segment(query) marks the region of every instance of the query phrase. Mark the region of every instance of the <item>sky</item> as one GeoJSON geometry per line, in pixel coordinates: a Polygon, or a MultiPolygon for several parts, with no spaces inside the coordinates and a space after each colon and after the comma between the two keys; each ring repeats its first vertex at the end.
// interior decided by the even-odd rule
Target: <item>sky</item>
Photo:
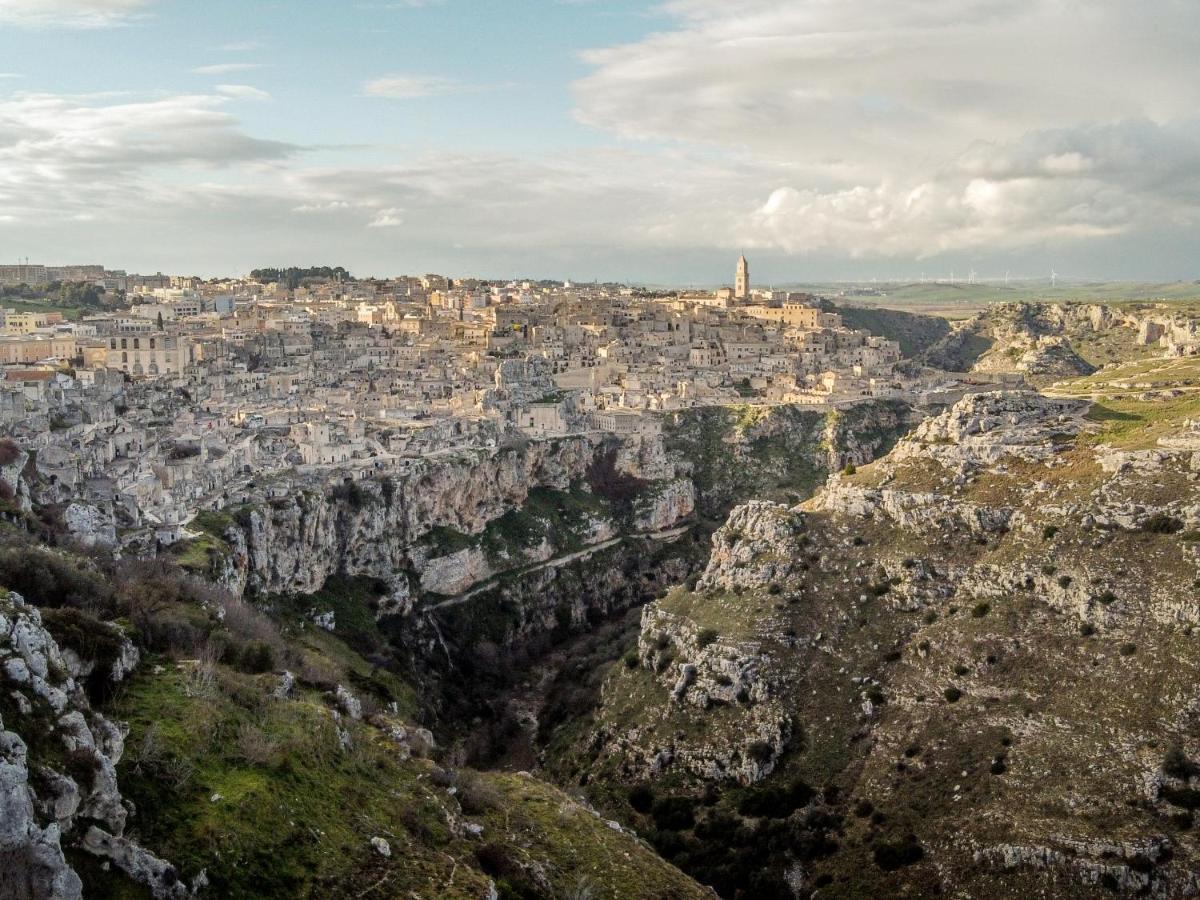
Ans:
{"type": "Polygon", "coordinates": [[[359,276],[435,272],[461,276],[596,279],[665,284],[730,282],[737,255],[746,252],[757,283],[965,276],[1069,277],[1163,281],[1200,279],[1200,2],[1189,0],[268,0],[0,0],[0,262],[99,263],[131,271],[231,275],[277,265],[343,265],[359,276]]]}

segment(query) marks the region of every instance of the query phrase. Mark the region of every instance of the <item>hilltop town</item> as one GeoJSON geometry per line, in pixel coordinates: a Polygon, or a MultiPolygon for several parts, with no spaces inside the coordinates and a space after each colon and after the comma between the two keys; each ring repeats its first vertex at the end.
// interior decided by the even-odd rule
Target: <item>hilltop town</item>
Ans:
{"type": "Polygon", "coordinates": [[[0,425],[35,454],[40,474],[54,483],[69,526],[84,542],[162,548],[183,539],[197,511],[223,508],[276,472],[288,471],[317,483],[403,472],[414,457],[585,433],[636,434],[657,432],[662,415],[696,407],[795,404],[834,408],[873,399],[944,401],[1009,376],[963,376],[903,363],[898,342],[844,325],[841,315],[815,296],[752,287],[746,258],[738,262],[735,286],[708,292],[650,292],[618,285],[524,282],[494,283],[437,276],[354,281],[344,270],[266,270],[236,281],[133,275],[97,267],[0,266],[0,285],[11,299],[68,285],[90,303],[66,310],[17,301],[2,311],[0,425]]]}

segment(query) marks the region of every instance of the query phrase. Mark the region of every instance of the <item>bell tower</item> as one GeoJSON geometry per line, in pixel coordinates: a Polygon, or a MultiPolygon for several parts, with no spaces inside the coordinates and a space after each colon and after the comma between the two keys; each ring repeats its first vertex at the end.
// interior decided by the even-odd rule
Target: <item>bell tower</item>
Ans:
{"type": "Polygon", "coordinates": [[[750,299],[750,294],[751,290],[749,265],[746,258],[743,254],[739,260],[737,266],[735,288],[735,298],[739,300],[746,301],[750,299]]]}

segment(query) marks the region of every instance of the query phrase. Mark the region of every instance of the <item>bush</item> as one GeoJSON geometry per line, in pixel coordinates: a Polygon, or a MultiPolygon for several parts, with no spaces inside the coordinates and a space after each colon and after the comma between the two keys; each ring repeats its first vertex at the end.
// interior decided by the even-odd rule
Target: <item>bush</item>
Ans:
{"type": "Polygon", "coordinates": [[[921,861],[925,853],[914,835],[909,835],[900,841],[890,842],[881,841],[876,843],[873,848],[873,857],[877,866],[884,871],[894,871],[921,861]]]}
{"type": "Polygon", "coordinates": [[[842,474],[847,476],[851,476],[856,474],[857,470],[856,466],[852,463],[848,463],[842,470],[842,474]]]}
{"type": "Polygon", "coordinates": [[[10,465],[17,460],[21,452],[19,447],[11,438],[0,439],[0,466],[6,466],[10,465]]]}
{"type": "Polygon", "coordinates": [[[973,607],[972,612],[972,616],[975,618],[982,618],[987,616],[991,608],[989,603],[985,602],[980,602],[973,607]]]}
{"type": "Polygon", "coordinates": [[[950,703],[956,703],[962,696],[962,691],[956,687],[951,686],[945,689],[943,693],[946,700],[950,703]]]}
{"type": "Polygon", "coordinates": [[[761,764],[765,764],[771,761],[774,756],[774,748],[769,742],[759,740],[751,743],[747,749],[747,755],[753,760],[761,764]]]}
{"type": "Polygon", "coordinates": [[[1090,623],[1085,622],[1080,625],[1079,630],[1080,635],[1084,637],[1089,637],[1095,634],[1095,627],[1090,623]]]}
{"type": "Polygon", "coordinates": [[[1110,605],[1118,599],[1115,593],[1111,590],[1107,590],[1096,597],[1096,601],[1103,605],[1110,605]]]}
{"type": "Polygon", "coordinates": [[[1200,766],[1188,758],[1179,745],[1170,748],[1165,755],[1162,766],[1164,773],[1170,777],[1184,780],[1200,774],[1200,766]]]}
{"type": "Polygon", "coordinates": [[[745,794],[738,803],[738,812],[744,816],[756,818],[786,818],[797,809],[807,806],[815,795],[815,791],[805,782],[799,779],[785,786],[763,787],[745,794]]]}
{"type": "Polygon", "coordinates": [[[1135,654],[1137,650],[1136,644],[1127,642],[1121,645],[1119,649],[1120,656],[1130,656],[1135,654]]]}
{"type": "Polygon", "coordinates": [[[654,804],[654,794],[650,787],[643,785],[637,785],[630,790],[628,796],[628,802],[631,808],[637,812],[643,814],[648,814],[651,810],[654,804]]]}
{"type": "Polygon", "coordinates": [[[1161,786],[1159,794],[1160,798],[1173,805],[1188,810],[1200,809],[1200,790],[1188,787],[1161,786]]]}
{"type": "Polygon", "coordinates": [[[505,846],[497,843],[487,843],[476,848],[475,853],[477,859],[483,872],[495,879],[510,882],[520,883],[524,880],[525,874],[519,860],[515,858],[511,850],[505,846]]]}
{"type": "Polygon", "coordinates": [[[1146,533],[1157,534],[1174,534],[1182,530],[1184,526],[1182,520],[1164,513],[1158,513],[1148,518],[1142,525],[1141,530],[1146,533]]]}
{"type": "Polygon", "coordinates": [[[667,831],[678,831],[692,828],[695,822],[694,810],[696,803],[694,799],[687,797],[665,797],[654,803],[651,813],[657,829],[667,831]]]}
{"type": "Polygon", "coordinates": [[[1057,583],[1061,588],[1066,589],[1074,582],[1072,577],[1064,574],[1057,579],[1057,583]]]}
{"type": "Polygon", "coordinates": [[[273,671],[276,667],[276,659],[274,650],[271,646],[261,641],[254,640],[246,643],[237,655],[237,663],[239,668],[251,674],[261,674],[273,671]]]}
{"type": "Polygon", "coordinates": [[[497,788],[477,773],[460,773],[457,796],[463,814],[474,816],[483,814],[499,808],[503,805],[503,797],[497,788]]]}
{"type": "Polygon", "coordinates": [[[705,628],[700,631],[697,636],[697,644],[699,648],[704,648],[716,642],[719,638],[719,632],[711,628],[705,628]]]}
{"type": "Polygon", "coordinates": [[[1053,539],[1059,531],[1059,527],[1052,525],[1045,525],[1042,532],[1042,537],[1045,542],[1053,539]]]}
{"type": "Polygon", "coordinates": [[[0,551],[0,584],[21,595],[29,602],[40,607],[72,607],[84,609],[109,618],[115,611],[112,588],[102,574],[65,555],[34,546],[9,546],[0,551]]]}

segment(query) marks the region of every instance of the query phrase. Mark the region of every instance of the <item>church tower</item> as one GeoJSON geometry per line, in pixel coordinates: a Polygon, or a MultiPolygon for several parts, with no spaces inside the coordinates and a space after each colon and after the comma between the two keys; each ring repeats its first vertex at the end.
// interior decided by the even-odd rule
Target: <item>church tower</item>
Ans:
{"type": "Polygon", "coordinates": [[[737,266],[735,289],[735,298],[744,301],[749,301],[751,291],[749,265],[746,258],[743,254],[739,260],[737,266]]]}

